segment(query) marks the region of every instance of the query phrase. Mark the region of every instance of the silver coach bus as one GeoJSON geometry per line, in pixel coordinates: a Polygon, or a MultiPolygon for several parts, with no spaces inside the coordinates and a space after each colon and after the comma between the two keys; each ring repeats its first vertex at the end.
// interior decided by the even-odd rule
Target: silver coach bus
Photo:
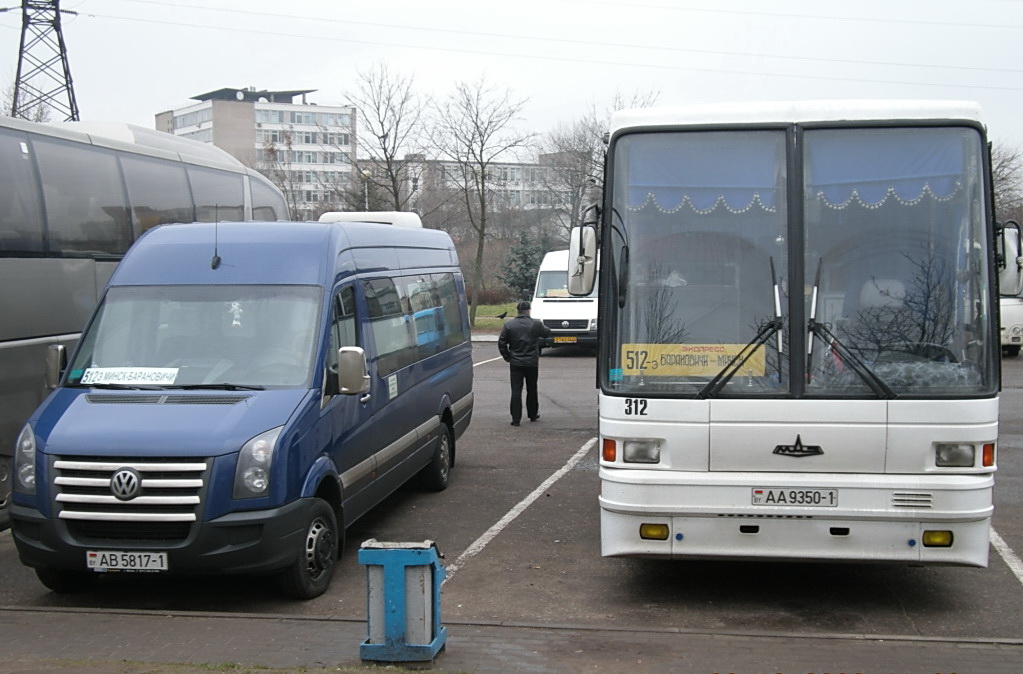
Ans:
{"type": "Polygon", "coordinates": [[[227,220],[288,220],[286,200],[272,183],[215,146],[140,127],[121,124],[64,123],[49,125],[0,116],[0,531],[8,526],[8,507],[12,484],[11,457],[17,432],[49,391],[44,374],[48,346],[63,343],[70,352],[120,257],[143,231],[162,223],[227,220]]]}

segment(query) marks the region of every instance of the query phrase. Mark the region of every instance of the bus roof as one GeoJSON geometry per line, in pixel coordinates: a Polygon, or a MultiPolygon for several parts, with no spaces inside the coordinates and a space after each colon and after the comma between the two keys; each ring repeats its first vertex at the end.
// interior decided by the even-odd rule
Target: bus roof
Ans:
{"type": "Polygon", "coordinates": [[[935,119],[981,121],[981,112],[978,103],[966,101],[852,99],[848,100],[824,100],[705,104],[677,107],[632,109],[619,111],[613,115],[611,125],[612,134],[623,128],[658,126],[801,123],[881,120],[892,121],[927,120],[935,119]]]}

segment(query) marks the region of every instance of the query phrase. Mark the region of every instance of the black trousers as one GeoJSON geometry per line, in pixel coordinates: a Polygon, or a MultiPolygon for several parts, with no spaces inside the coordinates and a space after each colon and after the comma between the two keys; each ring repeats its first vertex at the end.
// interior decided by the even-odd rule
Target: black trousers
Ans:
{"type": "Polygon", "coordinates": [[[511,396],[510,405],[511,418],[513,422],[520,422],[522,415],[522,391],[524,383],[526,390],[526,408],[527,416],[531,419],[538,417],[538,366],[522,366],[510,365],[511,396]]]}

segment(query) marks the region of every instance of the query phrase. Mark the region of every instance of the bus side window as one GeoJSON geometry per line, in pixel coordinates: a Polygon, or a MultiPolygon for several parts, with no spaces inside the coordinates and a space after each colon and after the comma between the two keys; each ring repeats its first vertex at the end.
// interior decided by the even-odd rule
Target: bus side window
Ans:
{"type": "Polygon", "coordinates": [[[127,209],[127,198],[122,187],[122,179],[116,156],[113,152],[74,144],[37,138],[33,141],[42,180],[48,226],[50,253],[123,254],[131,243],[127,209]]]}
{"type": "Polygon", "coordinates": [[[184,166],[178,163],[164,162],[148,158],[123,155],[121,159],[131,205],[135,238],[156,225],[168,223],[187,223],[195,220],[194,208],[184,166]]]}
{"type": "Polygon", "coordinates": [[[38,253],[44,250],[42,219],[38,185],[26,135],[2,131],[0,137],[0,182],[5,188],[0,196],[0,253],[27,252],[38,253]]]}
{"type": "Polygon", "coordinates": [[[188,165],[187,170],[196,208],[196,220],[201,222],[240,221],[244,220],[244,190],[243,175],[211,170],[188,165]]]}

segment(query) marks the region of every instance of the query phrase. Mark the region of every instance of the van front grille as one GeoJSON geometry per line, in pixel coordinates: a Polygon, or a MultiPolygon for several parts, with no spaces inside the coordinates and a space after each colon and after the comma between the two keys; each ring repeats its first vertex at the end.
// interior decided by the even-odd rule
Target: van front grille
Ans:
{"type": "Polygon", "coordinates": [[[58,517],[68,523],[69,531],[91,538],[157,538],[162,540],[183,538],[192,524],[202,518],[202,500],[209,475],[211,460],[175,457],[171,458],[59,457],[54,460],[55,511],[58,517]]]}

